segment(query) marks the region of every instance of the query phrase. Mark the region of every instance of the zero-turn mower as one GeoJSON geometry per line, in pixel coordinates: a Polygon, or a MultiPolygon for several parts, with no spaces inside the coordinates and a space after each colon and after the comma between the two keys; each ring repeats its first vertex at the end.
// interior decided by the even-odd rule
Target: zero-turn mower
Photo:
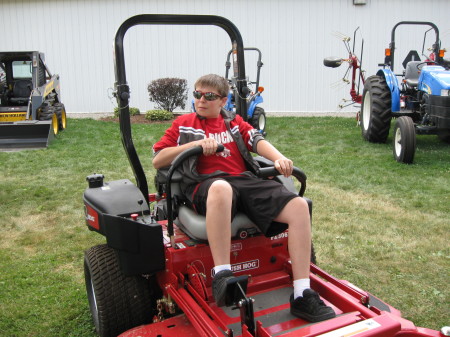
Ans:
{"type": "MultiPolygon", "coordinates": [[[[288,298],[292,291],[292,270],[287,250],[288,230],[272,238],[261,235],[245,214],[237,214],[232,224],[231,257],[232,269],[239,281],[228,285],[226,307],[217,307],[211,291],[213,261],[206,237],[205,218],[198,215],[184,203],[179,187],[182,176],[177,169],[188,157],[201,154],[201,148],[188,149],[174,160],[170,168],[158,171],[155,180],[156,193],[149,194],[146,176],[134,146],[131,131],[129,108],[130,90],[126,79],[123,40],[127,30],[138,24],[189,25],[213,25],[224,29],[230,37],[234,55],[236,84],[236,109],[241,115],[247,112],[243,91],[246,86],[243,40],[235,25],[223,17],[204,15],[156,15],[148,14],[131,17],[120,26],[115,38],[115,92],[120,112],[120,126],[122,141],[136,180],[136,185],[127,179],[105,182],[102,174],[93,174],[87,177],[89,186],[84,193],[86,222],[89,229],[106,237],[106,244],[95,246],[85,252],[84,267],[88,301],[97,332],[101,337],[110,336],[230,336],[260,337],[279,336],[423,336],[435,337],[444,336],[440,332],[416,326],[411,322],[402,318],[399,311],[349,282],[337,279],[312,263],[310,276],[312,287],[337,314],[335,318],[317,323],[310,323],[290,315],[288,298]]],[[[261,161],[260,176],[272,177],[289,188],[296,189],[293,180],[280,176],[269,161],[261,161]]],[[[306,175],[296,167],[293,175],[299,182],[299,195],[303,197],[306,187],[306,175]]]]}

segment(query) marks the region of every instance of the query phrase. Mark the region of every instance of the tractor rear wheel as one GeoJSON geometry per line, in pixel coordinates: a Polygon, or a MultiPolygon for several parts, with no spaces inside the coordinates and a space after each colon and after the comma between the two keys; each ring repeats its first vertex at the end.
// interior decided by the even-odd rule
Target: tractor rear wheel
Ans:
{"type": "Polygon", "coordinates": [[[115,250],[105,245],[99,245],[91,248],[85,252],[84,265],[85,281],[89,304],[95,327],[99,336],[103,337],[116,336],[125,331],[137,326],[150,323],[154,313],[152,305],[154,301],[149,280],[140,275],[127,276],[122,273],[120,268],[117,254],[115,250]]]}
{"type": "Polygon", "coordinates": [[[262,133],[264,133],[265,129],[266,121],[266,115],[264,109],[260,107],[255,107],[255,109],[253,115],[250,120],[250,124],[256,129],[260,131],[262,133]]]}
{"type": "Polygon", "coordinates": [[[370,76],[366,81],[364,87],[360,118],[360,124],[363,138],[369,142],[380,143],[385,143],[389,133],[391,118],[391,93],[384,78],[380,76],[370,76]]]}
{"type": "Polygon", "coordinates": [[[394,129],[394,141],[393,152],[395,160],[402,163],[409,164],[413,162],[415,152],[416,148],[416,137],[414,125],[413,121],[410,117],[402,116],[397,119],[394,129]]]}

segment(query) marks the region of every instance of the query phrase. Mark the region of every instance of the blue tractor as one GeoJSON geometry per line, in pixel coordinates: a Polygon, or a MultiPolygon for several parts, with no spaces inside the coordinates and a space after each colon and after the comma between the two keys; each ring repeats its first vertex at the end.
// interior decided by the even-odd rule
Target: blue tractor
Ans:
{"type": "Polygon", "coordinates": [[[395,159],[399,162],[408,164],[413,162],[416,146],[416,134],[432,134],[436,135],[445,142],[450,142],[450,61],[444,59],[444,50],[442,50],[437,26],[431,22],[403,21],[396,24],[392,30],[391,37],[391,42],[385,54],[385,60],[376,74],[369,77],[365,80],[362,98],[361,112],[359,118],[363,138],[370,142],[379,143],[386,142],[388,136],[392,118],[397,118],[394,128],[394,139],[393,154],[395,159]],[[425,33],[421,59],[417,51],[411,50],[402,64],[404,68],[401,74],[394,74],[395,36],[396,29],[401,25],[423,25],[431,27],[425,33]],[[424,51],[426,36],[429,31],[434,31],[435,39],[429,56],[424,55],[424,51]]]}
{"type": "MultiPolygon", "coordinates": [[[[265,88],[259,86],[260,76],[260,71],[263,64],[261,61],[261,51],[257,48],[249,47],[244,49],[244,51],[255,51],[258,53],[256,81],[254,82],[248,81],[247,83],[255,86],[255,91],[249,92],[246,98],[247,102],[247,120],[254,128],[258,130],[265,136],[266,117],[264,109],[258,105],[264,101],[261,95],[265,88]]],[[[231,111],[235,110],[235,92],[234,88],[236,87],[235,78],[228,78],[231,65],[230,58],[232,54],[232,49],[228,53],[226,63],[226,69],[225,78],[229,80],[231,87],[225,109],[231,111]]]]}

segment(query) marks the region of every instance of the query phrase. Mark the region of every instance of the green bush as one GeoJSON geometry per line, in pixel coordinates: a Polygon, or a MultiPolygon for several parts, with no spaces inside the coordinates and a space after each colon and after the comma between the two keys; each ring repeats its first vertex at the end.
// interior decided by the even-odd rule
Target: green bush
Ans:
{"type": "Polygon", "coordinates": [[[160,121],[169,120],[173,119],[174,116],[172,112],[165,110],[150,110],[146,112],[145,118],[149,120],[156,121],[160,121]]]}
{"type": "MultiPolygon", "coordinates": [[[[140,115],[140,112],[139,108],[134,107],[130,107],[129,110],[131,116],[138,115],[140,115]]],[[[114,109],[114,117],[119,117],[119,109],[120,108],[116,107],[114,109]]]]}

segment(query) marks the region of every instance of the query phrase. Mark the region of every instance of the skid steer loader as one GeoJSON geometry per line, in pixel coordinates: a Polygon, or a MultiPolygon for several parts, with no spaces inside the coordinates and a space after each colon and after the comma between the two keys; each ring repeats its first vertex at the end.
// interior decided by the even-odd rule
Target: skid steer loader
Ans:
{"type": "Polygon", "coordinates": [[[45,148],[54,137],[67,126],[65,106],[61,103],[59,75],[52,75],[44,61],[44,54],[37,51],[17,52],[0,52],[0,150],[10,150],[36,148],[45,148]]]}

